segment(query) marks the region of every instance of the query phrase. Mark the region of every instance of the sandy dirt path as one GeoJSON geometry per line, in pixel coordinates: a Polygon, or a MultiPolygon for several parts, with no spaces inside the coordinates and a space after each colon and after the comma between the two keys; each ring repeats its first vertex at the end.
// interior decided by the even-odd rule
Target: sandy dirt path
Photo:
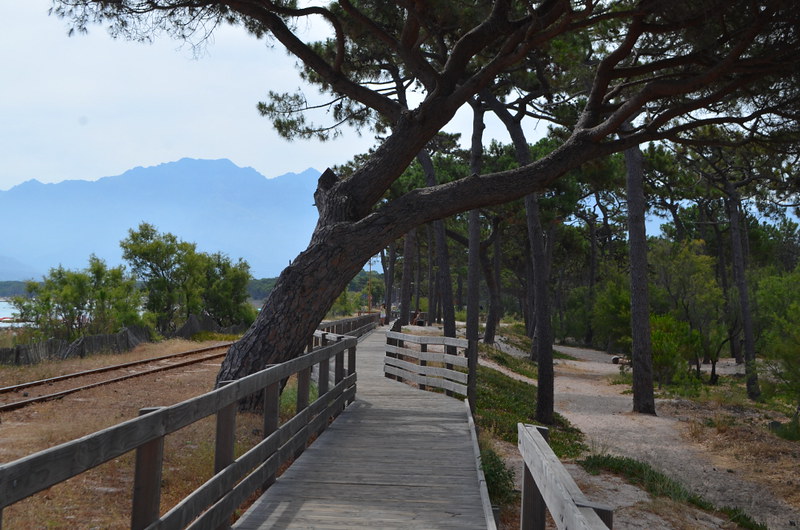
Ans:
{"type": "MultiPolygon", "coordinates": [[[[763,485],[750,480],[737,471],[716,465],[714,455],[682,435],[688,424],[680,418],[680,408],[675,406],[675,402],[657,401],[658,417],[631,413],[632,397],[625,392],[627,385],[610,385],[609,378],[620,370],[606,353],[586,349],[559,346],[555,348],[579,360],[556,360],[555,409],[586,434],[587,442],[592,451],[629,457],[646,462],[718,506],[738,507],[759,522],[773,529],[795,528],[800,526],[800,512],[772,493],[763,485]]],[[[594,490],[595,500],[615,506],[615,528],[720,528],[723,522],[699,512],[687,515],[680,521],[670,516],[670,508],[658,510],[654,518],[643,512],[643,503],[642,494],[606,477],[599,483],[590,479],[578,467],[572,467],[577,482],[588,481],[586,487],[594,490]]],[[[721,367],[724,372],[740,369],[731,363],[721,367]]]]}

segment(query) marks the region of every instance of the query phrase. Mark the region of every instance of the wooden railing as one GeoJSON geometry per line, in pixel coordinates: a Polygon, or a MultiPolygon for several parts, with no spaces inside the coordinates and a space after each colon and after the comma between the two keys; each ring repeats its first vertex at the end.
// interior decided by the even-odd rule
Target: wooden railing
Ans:
{"type": "Polygon", "coordinates": [[[611,529],[613,524],[613,512],[610,507],[589,501],[582,492],[551,449],[546,439],[548,431],[546,428],[518,423],[518,446],[524,462],[524,470],[520,526],[522,530],[543,530],[545,526],[545,517],[548,509],[558,529],[611,529]]]}
{"type": "Polygon", "coordinates": [[[356,337],[360,337],[365,334],[374,329],[380,324],[380,313],[371,313],[355,317],[328,322],[321,323],[316,330],[325,332],[356,337]]]}
{"type": "Polygon", "coordinates": [[[232,514],[256,489],[270,486],[280,466],[303,450],[311,437],[318,435],[356,396],[356,338],[317,332],[315,342],[330,343],[294,359],[233,382],[211,392],[168,407],[144,409],[140,417],[0,466],[0,529],[2,525],[2,509],[36,493],[84,472],[130,451],[136,450],[136,463],[131,528],[224,528],[232,514]],[[159,517],[161,472],[164,437],[215,413],[217,417],[215,462],[215,475],[199,488],[163,515],[159,517]],[[234,459],[234,425],[239,402],[261,392],[264,399],[264,439],[239,458],[234,459]],[[298,376],[297,413],[293,418],[279,426],[279,398],[281,382],[294,374],[298,376]],[[308,403],[311,371],[316,365],[319,373],[318,398],[312,403],[308,403]],[[334,362],[333,386],[331,386],[330,366],[334,362]]]}
{"type": "Polygon", "coordinates": [[[422,390],[431,387],[445,390],[448,395],[459,394],[467,397],[468,374],[464,371],[455,370],[456,367],[468,368],[468,357],[449,353],[428,351],[429,347],[433,345],[456,350],[467,350],[468,340],[448,337],[412,335],[387,331],[386,355],[384,359],[384,374],[395,379],[412,382],[419,385],[422,390]],[[421,350],[406,348],[406,343],[417,344],[421,350]]]}

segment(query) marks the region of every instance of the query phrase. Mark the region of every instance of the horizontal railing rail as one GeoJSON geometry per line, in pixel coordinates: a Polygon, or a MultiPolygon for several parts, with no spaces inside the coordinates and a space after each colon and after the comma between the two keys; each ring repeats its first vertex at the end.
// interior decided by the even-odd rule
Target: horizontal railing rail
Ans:
{"type": "Polygon", "coordinates": [[[386,355],[384,359],[384,374],[388,377],[417,384],[424,390],[430,387],[445,390],[448,395],[458,394],[467,396],[468,373],[454,367],[468,368],[468,360],[466,356],[442,352],[428,351],[430,346],[440,346],[452,350],[467,350],[468,340],[450,337],[413,335],[389,331],[387,333],[386,355]],[[419,350],[406,347],[407,343],[419,346],[419,350]]]}
{"type": "Polygon", "coordinates": [[[524,469],[520,524],[521,530],[545,530],[546,511],[549,511],[558,529],[610,529],[613,525],[613,511],[609,506],[592,502],[586,498],[550,447],[547,441],[548,432],[547,428],[518,423],[518,446],[523,459],[524,469]]]}
{"type": "Polygon", "coordinates": [[[231,515],[256,489],[271,484],[279,467],[289,459],[298,455],[312,437],[319,435],[356,395],[356,338],[317,331],[314,342],[321,346],[299,357],[227,384],[213,391],[171,406],[143,410],[143,415],[76,440],[0,465],[0,529],[3,508],[131,451],[137,450],[131,528],[215,528],[226,523],[231,515]],[[197,490],[159,518],[161,470],[164,437],[213,414],[217,414],[215,475],[197,490]],[[239,402],[263,392],[264,402],[264,439],[237,459],[233,458],[233,427],[239,402]],[[281,382],[296,373],[298,379],[297,414],[280,427],[278,415],[281,382]],[[318,384],[318,399],[309,404],[309,381],[314,367],[326,375],[318,384]],[[334,378],[330,380],[328,373],[332,360],[334,364],[334,378]]]}
{"type": "Polygon", "coordinates": [[[380,313],[370,313],[364,315],[328,322],[321,323],[317,328],[318,331],[326,332],[357,337],[360,337],[376,328],[380,322],[380,313]]]}

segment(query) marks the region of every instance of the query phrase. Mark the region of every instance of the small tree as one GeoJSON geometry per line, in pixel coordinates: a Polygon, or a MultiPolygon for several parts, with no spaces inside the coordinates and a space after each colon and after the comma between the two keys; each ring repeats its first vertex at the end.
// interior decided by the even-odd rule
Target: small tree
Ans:
{"type": "Polygon", "coordinates": [[[670,315],[651,315],[650,319],[651,329],[651,339],[653,355],[653,372],[659,388],[671,383],[676,374],[686,371],[689,360],[695,356],[695,351],[700,341],[699,334],[685,322],[678,320],[670,315]]]}
{"type": "Polygon", "coordinates": [[[785,392],[794,403],[795,408],[794,421],[800,419],[800,265],[791,274],[765,276],[759,283],[757,297],[760,319],[764,324],[764,332],[762,340],[762,347],[766,357],[768,367],[779,391],[785,392]]]}
{"type": "Polygon", "coordinates": [[[12,303],[19,312],[22,319],[33,322],[36,329],[35,334],[43,338],[57,338],[72,340],[88,333],[99,334],[116,332],[126,325],[141,324],[139,310],[141,299],[133,278],[126,276],[122,266],[109,269],[103,260],[91,255],[88,268],[80,271],[67,270],[60,266],[51,270],[41,282],[28,282],[26,286],[27,295],[12,299],[12,303]]]}

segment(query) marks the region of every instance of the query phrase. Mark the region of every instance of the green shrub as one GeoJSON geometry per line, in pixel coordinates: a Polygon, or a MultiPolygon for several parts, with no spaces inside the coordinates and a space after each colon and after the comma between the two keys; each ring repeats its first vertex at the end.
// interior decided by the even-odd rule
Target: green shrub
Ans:
{"type": "Polygon", "coordinates": [[[515,489],[514,477],[514,473],[513,469],[509,468],[498,454],[491,448],[481,449],[480,456],[488,492],[492,503],[501,506],[512,504],[517,500],[518,493],[515,489]]]}

